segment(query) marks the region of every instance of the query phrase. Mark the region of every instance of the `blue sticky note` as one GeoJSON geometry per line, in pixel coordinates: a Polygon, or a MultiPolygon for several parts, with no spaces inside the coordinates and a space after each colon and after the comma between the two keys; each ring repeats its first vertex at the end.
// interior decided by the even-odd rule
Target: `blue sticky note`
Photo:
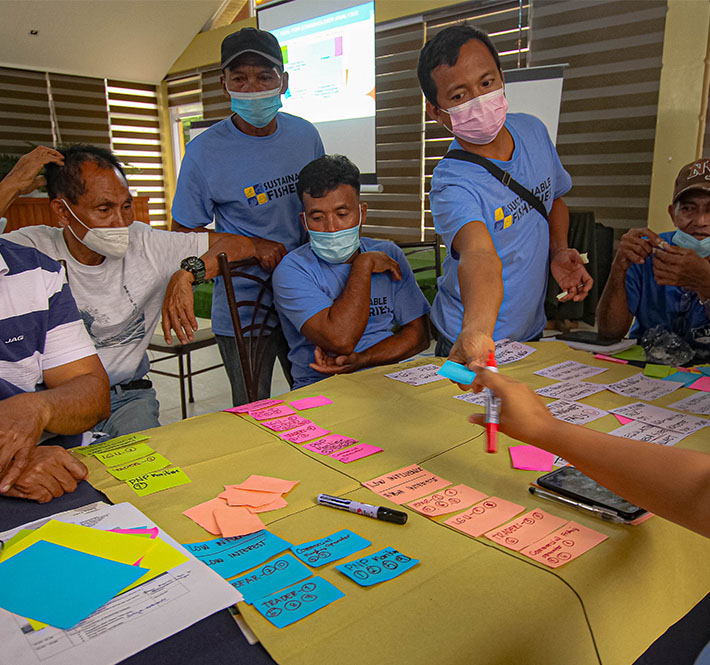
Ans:
{"type": "Polygon", "coordinates": [[[240,592],[248,604],[253,604],[254,600],[274,593],[279,590],[303,580],[311,576],[310,570],[291,555],[287,554],[229,582],[240,592]]]}
{"type": "Polygon", "coordinates": [[[463,385],[468,385],[472,384],[476,376],[476,373],[460,364],[447,360],[438,371],[437,374],[443,376],[463,385]]]}
{"type": "Polygon", "coordinates": [[[345,529],[324,538],[290,547],[294,554],[302,561],[314,567],[318,567],[331,562],[348,556],[371,545],[371,542],[349,530],[345,529]]]}
{"type": "Polygon", "coordinates": [[[419,563],[419,560],[413,559],[399,552],[390,546],[379,552],[357,560],[335,566],[337,570],[362,586],[371,586],[397,577],[419,563]]]}
{"type": "Polygon", "coordinates": [[[10,612],[62,629],[69,629],[90,615],[121,591],[144,575],[147,569],[113,561],[44,541],[38,542],[0,563],[0,607],[10,612]]]}
{"type": "Polygon", "coordinates": [[[710,376],[710,366],[698,366],[698,368],[702,374],[706,376],[710,376]]]}
{"type": "Polygon", "coordinates": [[[262,615],[278,628],[283,628],[311,614],[346,595],[329,582],[320,577],[313,577],[306,581],[294,585],[279,592],[254,601],[254,606],[262,615]]]}
{"type": "Polygon", "coordinates": [[[687,386],[696,381],[701,375],[695,373],[678,371],[662,379],[666,381],[671,381],[681,383],[685,386],[687,386]]]}
{"type": "Polygon", "coordinates": [[[230,578],[263,563],[273,556],[278,554],[290,548],[292,544],[265,530],[261,530],[252,534],[236,537],[214,539],[198,543],[184,544],[186,549],[224,578],[230,578]]]}

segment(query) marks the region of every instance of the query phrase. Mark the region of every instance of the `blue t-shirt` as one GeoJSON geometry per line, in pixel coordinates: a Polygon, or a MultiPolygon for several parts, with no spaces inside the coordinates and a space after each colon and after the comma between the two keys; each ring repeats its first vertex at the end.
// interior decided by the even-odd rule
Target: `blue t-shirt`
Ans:
{"type": "MultiPolygon", "coordinates": [[[[627,305],[629,310],[635,317],[629,336],[638,339],[649,329],[658,326],[677,333],[686,339],[694,347],[707,350],[710,343],[710,322],[705,308],[694,293],[686,292],[680,287],[659,285],[655,279],[653,268],[653,256],[648,256],[643,264],[631,264],[627,272],[626,279],[627,305]]],[[[672,239],[675,231],[660,233],[660,238],[673,245],[672,239]]]]}
{"type": "MultiPolygon", "coordinates": [[[[322,260],[313,253],[308,243],[286,255],[274,272],[273,282],[276,305],[290,349],[289,358],[291,362],[295,389],[326,377],[308,366],[314,359],[315,345],[301,334],[301,328],[315,314],[330,307],[343,290],[350,274],[351,263],[331,264],[322,260]]],[[[356,353],[365,350],[393,334],[392,330],[395,324],[404,325],[428,313],[429,306],[401,249],[391,242],[362,237],[361,242],[361,252],[382,251],[397,261],[402,269],[402,280],[395,281],[388,272],[372,274],[370,300],[370,315],[364,333],[355,348],[356,353]]]]}
{"type": "MultiPolygon", "coordinates": [[[[504,292],[493,335],[494,340],[505,338],[522,341],[534,338],[542,332],[545,324],[544,301],[546,291],[549,260],[549,227],[547,221],[531,206],[479,165],[454,159],[441,159],[433,173],[430,195],[431,207],[436,231],[442,238],[448,250],[432,309],[432,322],[452,343],[457,339],[462,327],[463,311],[458,278],[459,257],[452,250],[453,241],[459,230],[469,222],[476,221],[485,223],[501,261],[504,292]]],[[[525,114],[508,114],[505,124],[513,138],[515,145],[510,161],[491,160],[543,201],[549,214],[554,199],[561,197],[571,189],[571,178],[562,165],[544,124],[533,116],[525,114]]],[[[449,149],[461,149],[455,139],[449,149]]]]}
{"type": "MultiPolygon", "coordinates": [[[[172,208],[172,217],[183,226],[196,229],[211,223],[214,217],[216,230],[280,242],[290,251],[301,245],[307,237],[299,219],[302,206],[296,191],[297,174],[306,164],[324,154],[323,144],[315,127],[305,119],[284,113],[278,113],[276,132],[266,137],[249,136],[237,129],[230,117],[217,123],[188,143],[182,163],[172,208]]],[[[234,336],[222,279],[218,277],[215,281],[212,311],[212,328],[216,334],[234,336]]],[[[234,279],[237,300],[254,300],[259,288],[254,281],[234,279]]],[[[257,266],[247,270],[264,278],[268,274],[257,266]]],[[[244,308],[240,312],[244,324],[252,314],[244,308]]]]}

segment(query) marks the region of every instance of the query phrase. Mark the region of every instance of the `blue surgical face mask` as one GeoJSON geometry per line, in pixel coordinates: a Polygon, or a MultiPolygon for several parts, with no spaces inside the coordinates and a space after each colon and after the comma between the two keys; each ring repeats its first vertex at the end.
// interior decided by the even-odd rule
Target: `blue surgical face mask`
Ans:
{"type": "Polygon", "coordinates": [[[710,257],[710,237],[699,239],[678,229],[673,236],[672,240],[675,245],[695,251],[700,256],[704,258],[710,257]]]}
{"type": "Polygon", "coordinates": [[[231,107],[232,111],[238,114],[244,121],[253,126],[258,128],[262,128],[269,124],[275,117],[282,105],[281,98],[281,86],[273,89],[261,92],[247,93],[241,93],[227,90],[231,98],[231,107]]]}
{"type": "Polygon", "coordinates": [[[359,233],[362,216],[362,210],[360,207],[360,214],[358,224],[354,227],[334,232],[321,232],[308,230],[311,248],[316,255],[323,260],[329,263],[336,264],[344,263],[360,248],[360,237],[359,233]]]}

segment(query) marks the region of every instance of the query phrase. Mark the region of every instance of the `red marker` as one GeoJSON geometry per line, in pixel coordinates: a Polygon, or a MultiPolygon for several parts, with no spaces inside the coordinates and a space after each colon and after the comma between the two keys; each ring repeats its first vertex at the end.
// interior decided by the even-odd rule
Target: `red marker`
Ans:
{"type": "MultiPolygon", "coordinates": [[[[497,434],[498,430],[500,401],[489,388],[486,388],[485,415],[486,437],[486,452],[491,453],[497,452],[497,434]]],[[[495,353],[489,353],[486,365],[487,369],[492,372],[498,372],[495,353]]]]}

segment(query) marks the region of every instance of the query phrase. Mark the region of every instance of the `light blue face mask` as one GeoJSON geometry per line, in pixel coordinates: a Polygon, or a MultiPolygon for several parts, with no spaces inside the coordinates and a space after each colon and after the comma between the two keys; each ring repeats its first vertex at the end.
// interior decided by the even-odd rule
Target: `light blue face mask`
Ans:
{"type": "Polygon", "coordinates": [[[262,128],[269,124],[275,117],[278,111],[282,107],[281,96],[280,87],[261,92],[249,93],[240,93],[228,90],[231,100],[231,109],[250,125],[258,128],[262,128]]]}
{"type": "Polygon", "coordinates": [[[678,229],[673,236],[672,240],[675,245],[695,251],[700,256],[704,258],[710,257],[710,237],[699,239],[678,229]]]}
{"type": "Polygon", "coordinates": [[[362,215],[362,211],[360,208],[360,217],[357,225],[353,227],[334,232],[321,232],[308,230],[311,248],[317,256],[328,263],[337,264],[346,262],[360,247],[360,237],[359,233],[362,215]]]}

